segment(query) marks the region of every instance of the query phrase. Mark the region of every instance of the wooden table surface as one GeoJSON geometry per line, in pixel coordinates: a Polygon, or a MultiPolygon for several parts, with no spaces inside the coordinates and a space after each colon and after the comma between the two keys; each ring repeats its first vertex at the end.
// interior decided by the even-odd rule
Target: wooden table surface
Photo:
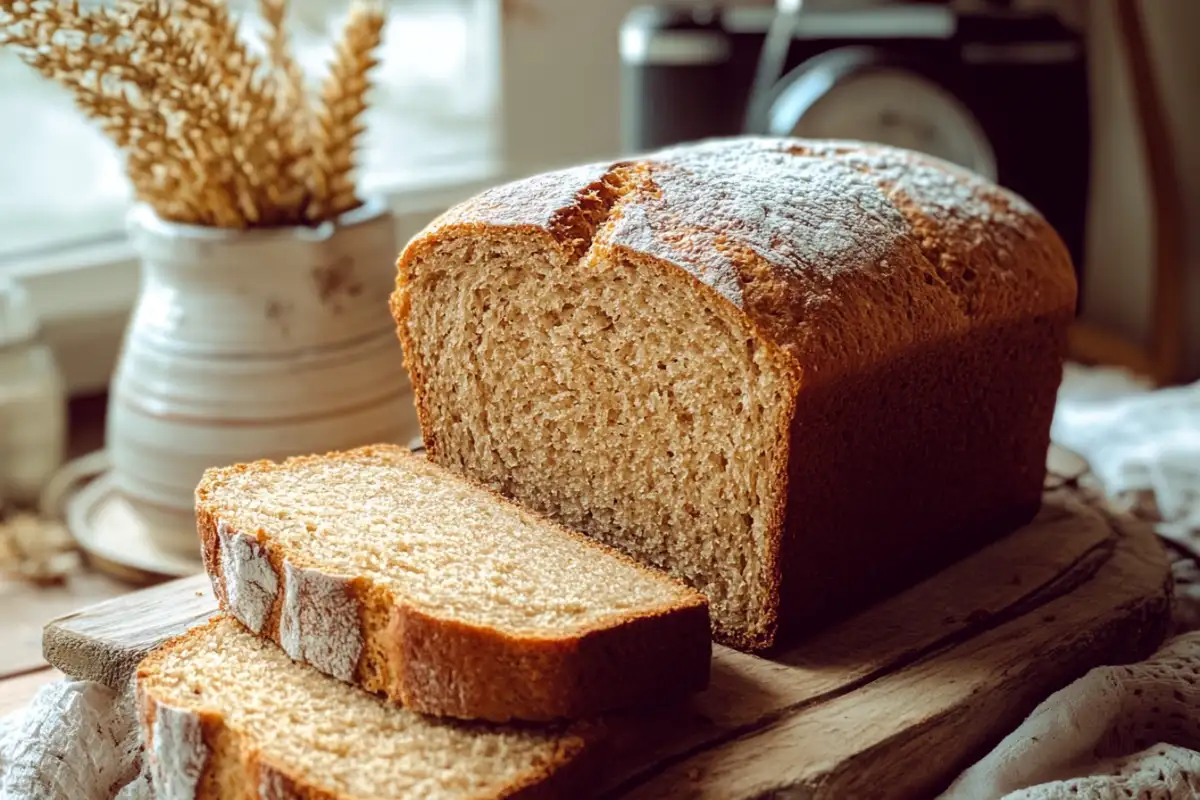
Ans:
{"type": "Polygon", "coordinates": [[[43,587],[18,579],[0,576],[0,695],[0,716],[25,704],[42,685],[62,675],[48,665],[42,654],[42,630],[45,623],[52,619],[96,602],[133,591],[140,587],[119,581],[97,572],[85,569],[73,575],[61,586],[43,587]]]}
{"type": "Polygon", "coordinates": [[[45,667],[34,672],[19,676],[8,678],[0,681],[0,717],[25,706],[40,687],[63,676],[59,671],[49,667],[45,667]]]}
{"type": "MultiPolygon", "coordinates": [[[[42,656],[42,628],[49,620],[99,601],[133,591],[141,587],[122,582],[98,572],[85,568],[73,575],[61,586],[43,587],[15,578],[0,575],[0,716],[23,706],[42,685],[62,676],[60,672],[51,668],[42,656]]],[[[103,442],[105,398],[101,395],[72,400],[69,411],[71,436],[68,458],[75,458],[100,448],[103,442]]]]}
{"type": "Polygon", "coordinates": [[[14,578],[0,577],[0,646],[0,679],[29,672],[47,666],[41,651],[42,628],[49,620],[90,604],[139,588],[89,570],[73,574],[63,586],[42,587],[14,578]]]}

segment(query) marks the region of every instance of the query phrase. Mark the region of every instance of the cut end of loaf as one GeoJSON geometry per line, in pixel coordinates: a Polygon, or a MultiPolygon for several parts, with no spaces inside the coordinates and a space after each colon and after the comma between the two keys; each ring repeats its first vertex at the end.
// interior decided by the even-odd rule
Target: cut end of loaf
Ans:
{"type": "Polygon", "coordinates": [[[420,411],[430,457],[645,562],[665,569],[706,594],[718,639],[750,647],[769,644],[774,632],[778,576],[775,559],[787,443],[777,433],[786,427],[792,399],[792,377],[775,350],[762,342],[728,302],[696,281],[688,285],[653,262],[595,243],[580,261],[541,238],[495,229],[442,240],[405,267],[406,284],[394,302],[405,309],[401,334],[420,397],[420,411]]]}
{"type": "Polygon", "coordinates": [[[588,735],[587,729],[522,729],[436,720],[392,705],[289,660],[278,648],[253,636],[232,620],[219,618],[163,646],[140,664],[137,680],[141,724],[156,790],[164,797],[220,798],[242,796],[248,786],[256,786],[260,796],[336,797],[340,800],[365,800],[382,797],[415,796],[443,799],[508,797],[569,780],[581,766],[588,735]],[[295,794],[272,794],[271,788],[287,787],[295,794]]]}

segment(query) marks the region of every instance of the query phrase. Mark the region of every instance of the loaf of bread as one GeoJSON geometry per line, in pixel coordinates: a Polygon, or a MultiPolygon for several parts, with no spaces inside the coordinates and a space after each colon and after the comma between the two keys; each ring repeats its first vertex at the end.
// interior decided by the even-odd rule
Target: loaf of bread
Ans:
{"type": "Polygon", "coordinates": [[[591,729],[518,729],[436,720],[393,705],[294,662],[273,644],[259,639],[228,618],[218,618],[164,645],[141,663],[137,675],[139,720],[157,800],[379,800],[386,798],[486,800],[493,798],[573,797],[582,778],[591,729]]]}
{"type": "Polygon", "coordinates": [[[663,573],[643,567],[623,555],[524,510],[397,446],[377,446],[277,463],[265,461],[207,471],[196,491],[196,511],[206,566],[222,608],[252,631],[278,643],[292,658],[424,713],[493,721],[578,718],[703,688],[708,681],[711,643],[707,605],[701,595],[663,573]]]}
{"type": "Polygon", "coordinates": [[[1066,248],[1045,220],[1022,199],[954,166],[913,152],[848,142],[737,138],[685,146],[620,163],[580,166],[494,188],[447,212],[408,244],[400,258],[392,304],[430,458],[686,581],[707,595],[718,639],[741,648],[764,649],[786,634],[826,623],[921,577],[1031,519],[1039,507],[1050,425],[1067,329],[1075,311],[1076,279],[1066,248]]]}

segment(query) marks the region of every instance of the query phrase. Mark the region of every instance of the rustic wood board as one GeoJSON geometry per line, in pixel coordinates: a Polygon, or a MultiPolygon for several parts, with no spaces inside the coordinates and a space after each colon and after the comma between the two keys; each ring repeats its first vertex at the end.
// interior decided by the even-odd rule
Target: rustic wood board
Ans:
{"type": "Polygon", "coordinates": [[[167,639],[209,619],[218,609],[207,576],[202,574],[175,580],[106,601],[51,621],[43,629],[43,654],[49,663],[73,677],[101,682],[115,689],[120,689],[143,657],[167,639]]]}
{"type": "MultiPolygon", "coordinates": [[[[1035,522],[910,590],[782,653],[763,658],[716,647],[710,689],[682,703],[609,718],[610,746],[597,793],[605,797],[672,798],[755,798],[781,795],[820,798],[907,798],[933,795],[1010,730],[1044,697],[1093,666],[1143,658],[1161,641],[1169,618],[1170,572],[1165,552],[1149,528],[1131,519],[1112,515],[1070,477],[1048,483],[1045,507],[1035,522]]],[[[44,641],[47,659],[66,673],[119,686],[145,651],[216,612],[205,578],[186,578],[66,617],[47,625],[44,641]]]]}

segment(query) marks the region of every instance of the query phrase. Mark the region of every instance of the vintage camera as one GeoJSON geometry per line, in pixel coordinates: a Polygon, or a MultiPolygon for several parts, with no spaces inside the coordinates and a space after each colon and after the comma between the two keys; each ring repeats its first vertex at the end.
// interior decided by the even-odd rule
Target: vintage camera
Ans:
{"type": "Polygon", "coordinates": [[[1053,8],[1032,8],[997,2],[817,2],[804,4],[781,2],[775,7],[704,4],[647,6],[634,9],[622,25],[621,135],[624,152],[635,153],[688,141],[746,133],[876,141],[925,152],[963,166],[1012,189],[1034,204],[1063,237],[1079,271],[1083,262],[1090,156],[1088,77],[1082,30],[1053,8]]]}

